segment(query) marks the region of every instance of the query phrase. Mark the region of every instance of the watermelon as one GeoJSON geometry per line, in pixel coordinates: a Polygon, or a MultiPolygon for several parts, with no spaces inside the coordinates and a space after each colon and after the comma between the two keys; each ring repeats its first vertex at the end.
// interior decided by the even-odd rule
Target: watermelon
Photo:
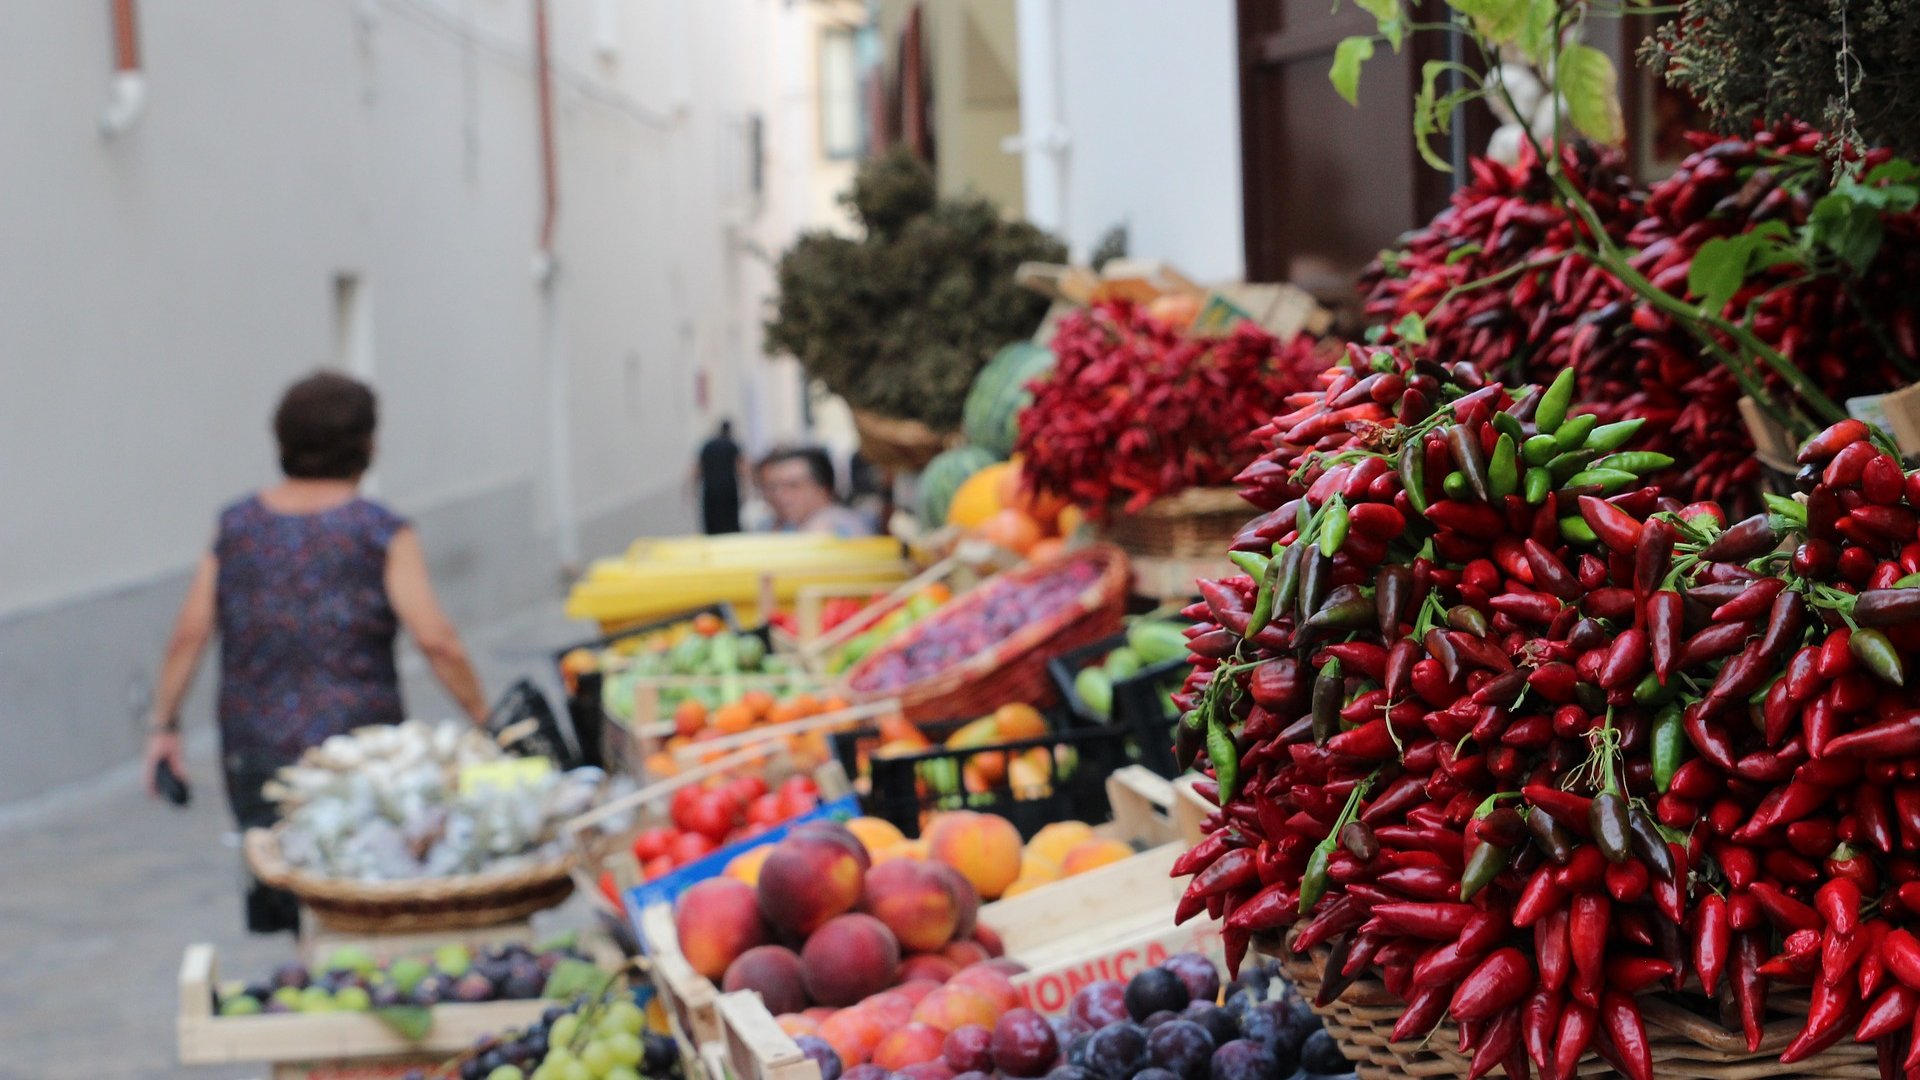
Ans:
{"type": "Polygon", "coordinates": [[[1029,342],[1019,342],[1003,347],[977,376],[964,403],[963,430],[971,445],[986,449],[1001,459],[1010,456],[1015,445],[1019,412],[1032,402],[1032,395],[1027,388],[1029,381],[1053,369],[1055,359],[1050,348],[1029,342]]]}
{"type": "Polygon", "coordinates": [[[998,460],[994,454],[978,446],[965,445],[946,450],[932,459],[919,476],[922,521],[930,528],[937,528],[945,523],[948,510],[956,492],[967,479],[998,460]]]}

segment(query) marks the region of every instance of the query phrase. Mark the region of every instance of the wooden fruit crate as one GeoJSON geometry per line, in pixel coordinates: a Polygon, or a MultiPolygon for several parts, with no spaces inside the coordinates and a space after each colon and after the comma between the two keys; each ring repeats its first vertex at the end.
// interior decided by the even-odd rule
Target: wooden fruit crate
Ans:
{"type": "MultiPolygon", "coordinates": [[[[722,1038],[710,1047],[719,1050],[720,1066],[731,1073],[732,1080],[820,1080],[819,1065],[806,1056],[772,1017],[758,993],[749,990],[721,995],[716,1002],[716,1011],[722,1025],[722,1038]]],[[[713,1076],[708,1080],[728,1080],[724,1073],[713,1076]]],[[[707,1057],[706,1047],[701,1056],[707,1057]]]]}
{"type": "Polygon", "coordinates": [[[649,963],[651,981],[669,1021],[670,1029],[681,1047],[683,1059],[692,1059],[699,1047],[717,1040],[721,1034],[715,1005],[720,992],[713,982],[693,969],[680,949],[671,905],[660,903],[648,907],[640,914],[637,933],[649,963]]]}
{"type": "Polygon", "coordinates": [[[231,1017],[215,1016],[216,952],[212,945],[196,944],[186,949],[179,975],[178,1060],[185,1066],[263,1061],[273,1066],[275,1080],[371,1078],[402,1075],[407,1068],[438,1061],[464,1050],[483,1035],[534,1023],[552,1002],[539,1000],[444,1004],[432,1008],[432,1029],[420,1041],[410,1041],[371,1013],[271,1014],[231,1017]]]}

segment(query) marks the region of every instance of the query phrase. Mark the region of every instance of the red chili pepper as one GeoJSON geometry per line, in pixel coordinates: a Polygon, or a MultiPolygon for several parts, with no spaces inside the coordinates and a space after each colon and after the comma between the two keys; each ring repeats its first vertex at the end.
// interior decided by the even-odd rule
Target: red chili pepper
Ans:
{"type": "Polygon", "coordinates": [[[1634,553],[1639,541],[1642,527],[1641,523],[1611,504],[1592,496],[1579,496],[1577,504],[1582,517],[1604,545],[1616,552],[1634,553]]]}
{"type": "Polygon", "coordinates": [[[1571,970],[1570,913],[1564,906],[1548,913],[1534,924],[1535,960],[1539,969],[1540,984],[1557,992],[1565,985],[1571,970]]]}
{"type": "Polygon", "coordinates": [[[1853,418],[1847,418],[1833,424],[1816,435],[1801,447],[1796,456],[1796,464],[1806,464],[1826,461],[1846,447],[1869,439],[1870,430],[1864,422],[1853,418]]]}
{"type": "Polygon", "coordinates": [[[1650,651],[1656,676],[1661,685],[1665,685],[1672,668],[1684,620],[1684,598],[1672,589],[1653,592],[1646,602],[1646,622],[1650,651]]]}
{"type": "Polygon", "coordinates": [[[1764,1018],[1767,987],[1766,978],[1759,973],[1763,948],[1760,935],[1752,933],[1739,933],[1734,939],[1730,968],[1732,987],[1750,1052],[1757,1052],[1764,1038],[1764,1018]]]}
{"type": "Polygon", "coordinates": [[[1597,1004],[1575,1000],[1568,1002],[1561,1014],[1554,1050],[1551,1076],[1572,1078],[1578,1062],[1592,1043],[1596,1028],[1597,1004]]]}
{"type": "Polygon", "coordinates": [[[1843,626],[1832,631],[1821,646],[1818,674],[1824,680],[1832,681],[1854,670],[1854,662],[1850,647],[1850,630],[1843,626]]]}
{"type": "Polygon", "coordinates": [[[1631,688],[1643,675],[1648,658],[1648,641],[1646,632],[1638,627],[1631,627],[1618,633],[1601,669],[1600,686],[1608,690],[1631,688]]]}
{"type": "Polygon", "coordinates": [[[1746,891],[1761,907],[1769,919],[1784,929],[1819,929],[1822,925],[1820,917],[1812,908],[1788,895],[1770,882],[1762,880],[1753,882],[1746,891]]]}
{"type": "Polygon", "coordinates": [[[1581,893],[1573,899],[1570,911],[1570,949],[1574,967],[1573,995],[1576,999],[1589,1004],[1597,1004],[1597,995],[1604,984],[1605,972],[1604,968],[1610,903],[1604,893],[1581,893]]]}
{"type": "Polygon", "coordinates": [[[1257,880],[1255,853],[1252,849],[1238,848],[1225,853],[1193,878],[1190,888],[1200,896],[1213,896],[1241,888],[1257,880]]]}
{"type": "Polygon", "coordinates": [[[1829,488],[1849,488],[1859,484],[1867,462],[1879,453],[1869,442],[1861,441],[1851,443],[1841,449],[1827,465],[1822,475],[1822,482],[1829,488]]]}
{"type": "Polygon", "coordinates": [[[1413,1039],[1423,1036],[1437,1024],[1445,1012],[1451,996],[1452,987],[1443,985],[1422,985],[1417,987],[1407,1001],[1405,1010],[1395,1024],[1390,1035],[1391,1040],[1397,1042],[1413,1039]]]}
{"type": "Polygon", "coordinates": [[[1708,893],[1697,903],[1690,931],[1693,943],[1692,962],[1706,994],[1712,995],[1726,966],[1731,940],[1730,928],[1727,921],[1727,903],[1720,895],[1708,893]]]}
{"type": "Polygon", "coordinates": [[[1508,947],[1497,950],[1479,963],[1466,978],[1460,982],[1451,999],[1449,1011],[1457,1020],[1468,1021],[1488,1018],[1520,1001],[1532,987],[1533,971],[1524,954],[1518,948],[1508,947]]]}
{"type": "Polygon", "coordinates": [[[1741,622],[1756,618],[1768,610],[1775,598],[1785,589],[1786,581],[1778,578],[1761,578],[1749,585],[1736,597],[1716,607],[1711,614],[1711,620],[1716,623],[1741,622]]]}
{"type": "Polygon", "coordinates": [[[1817,981],[1813,986],[1809,1010],[1804,1027],[1782,1052],[1780,1059],[1784,1065],[1804,1060],[1832,1045],[1847,1032],[1849,1012],[1855,1002],[1853,982],[1849,980],[1832,986],[1817,981]]]}
{"type": "Polygon", "coordinates": [[[1876,723],[1830,740],[1824,749],[1827,755],[1870,759],[1907,757],[1920,751],[1920,710],[1904,710],[1876,723]]]}
{"type": "Polygon", "coordinates": [[[1905,1028],[1913,1023],[1916,1013],[1920,1011],[1920,992],[1898,984],[1885,989],[1870,1005],[1855,1031],[1855,1042],[1867,1043],[1905,1028]]]}
{"type": "Polygon", "coordinates": [[[1535,989],[1528,999],[1522,1011],[1522,1035],[1529,1059],[1538,1067],[1545,1071],[1552,1059],[1554,1040],[1563,1003],[1559,990],[1543,986],[1535,989]]]}
{"type": "Polygon", "coordinates": [[[1794,779],[1785,786],[1771,789],[1747,823],[1733,833],[1732,838],[1743,843],[1752,843],[1775,828],[1804,818],[1827,803],[1831,793],[1821,786],[1794,779]]]}
{"type": "Polygon", "coordinates": [[[1707,715],[1702,707],[1703,703],[1687,706],[1682,715],[1683,730],[1696,750],[1709,762],[1724,772],[1734,772],[1735,764],[1732,744],[1728,734],[1707,715]]]}
{"type": "Polygon", "coordinates": [[[1617,989],[1608,991],[1601,996],[1599,1011],[1602,1025],[1611,1039],[1617,1062],[1632,1080],[1652,1080],[1653,1070],[1651,1053],[1640,1011],[1631,994],[1617,989]]]}
{"type": "Polygon", "coordinates": [[[1432,903],[1391,902],[1374,905],[1369,914],[1384,928],[1400,933],[1438,941],[1456,941],[1479,910],[1471,905],[1455,903],[1432,903]]]}
{"type": "Polygon", "coordinates": [[[1849,880],[1839,879],[1828,882],[1820,887],[1815,894],[1815,908],[1832,932],[1843,934],[1851,933],[1858,925],[1861,894],[1858,886],[1849,880]]]}
{"type": "Polygon", "coordinates": [[[1701,630],[1688,639],[1681,650],[1678,666],[1684,669],[1696,667],[1711,661],[1734,655],[1740,652],[1754,628],[1752,623],[1715,623],[1701,630]]]}

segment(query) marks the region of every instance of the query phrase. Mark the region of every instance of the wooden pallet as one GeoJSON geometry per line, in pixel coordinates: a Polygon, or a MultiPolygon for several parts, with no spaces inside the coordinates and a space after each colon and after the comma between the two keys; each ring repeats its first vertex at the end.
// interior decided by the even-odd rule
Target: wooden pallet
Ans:
{"type": "Polygon", "coordinates": [[[308,1071],[274,1075],[330,1075],[313,1069],[334,1069],[339,1077],[360,1075],[338,1069],[385,1069],[400,1062],[398,1075],[410,1064],[439,1060],[465,1049],[481,1036],[534,1023],[552,1002],[541,1000],[435,1005],[432,1028],[422,1040],[410,1041],[370,1013],[273,1014],[233,1017],[215,1016],[216,952],[212,945],[198,944],[187,948],[179,974],[178,1059],[184,1065],[259,1062],[292,1065],[308,1071]]]}

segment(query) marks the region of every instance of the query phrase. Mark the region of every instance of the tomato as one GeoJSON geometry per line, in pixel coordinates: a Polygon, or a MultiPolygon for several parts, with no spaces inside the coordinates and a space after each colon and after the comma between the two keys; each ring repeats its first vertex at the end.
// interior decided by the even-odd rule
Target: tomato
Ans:
{"type": "Polygon", "coordinates": [[[611,872],[602,872],[599,881],[599,889],[604,897],[617,908],[621,906],[621,898],[611,872]]]}
{"type": "Polygon", "coordinates": [[[780,796],[768,793],[751,800],[746,809],[746,818],[749,823],[757,825],[770,826],[784,820],[787,815],[780,796]]]}
{"type": "Polygon", "coordinates": [[[783,785],[777,797],[780,810],[779,820],[786,820],[804,814],[818,807],[819,800],[815,793],[783,785]]]}
{"type": "Polygon", "coordinates": [[[682,866],[703,857],[717,849],[717,843],[704,834],[697,832],[685,832],[676,837],[663,859],[670,859],[673,866],[682,866]]]}
{"type": "Polygon", "coordinates": [[[818,786],[811,776],[803,774],[796,774],[783,781],[780,786],[780,792],[784,795],[790,792],[802,792],[808,795],[813,796],[818,794],[818,786]]]}
{"type": "Polygon", "coordinates": [[[689,810],[685,827],[717,843],[725,838],[739,820],[742,808],[725,789],[716,789],[702,793],[689,810]]]}
{"type": "Polygon", "coordinates": [[[672,826],[659,826],[644,830],[636,836],[632,848],[635,860],[643,864],[667,852],[669,846],[679,831],[672,826]]]}
{"type": "Polygon", "coordinates": [[[662,854],[642,864],[642,874],[643,880],[652,881],[676,869],[678,864],[672,854],[662,854]]]}
{"type": "Polygon", "coordinates": [[[739,830],[729,839],[729,843],[747,840],[761,835],[770,830],[770,825],[755,821],[748,824],[739,830]]]}
{"type": "Polygon", "coordinates": [[[692,828],[688,823],[688,817],[694,805],[704,795],[704,789],[697,786],[689,785],[674,792],[670,805],[670,817],[676,827],[685,830],[692,828]]]}
{"type": "Polygon", "coordinates": [[[742,776],[728,782],[722,788],[741,805],[745,806],[768,792],[767,784],[759,776],[742,776]]]}

